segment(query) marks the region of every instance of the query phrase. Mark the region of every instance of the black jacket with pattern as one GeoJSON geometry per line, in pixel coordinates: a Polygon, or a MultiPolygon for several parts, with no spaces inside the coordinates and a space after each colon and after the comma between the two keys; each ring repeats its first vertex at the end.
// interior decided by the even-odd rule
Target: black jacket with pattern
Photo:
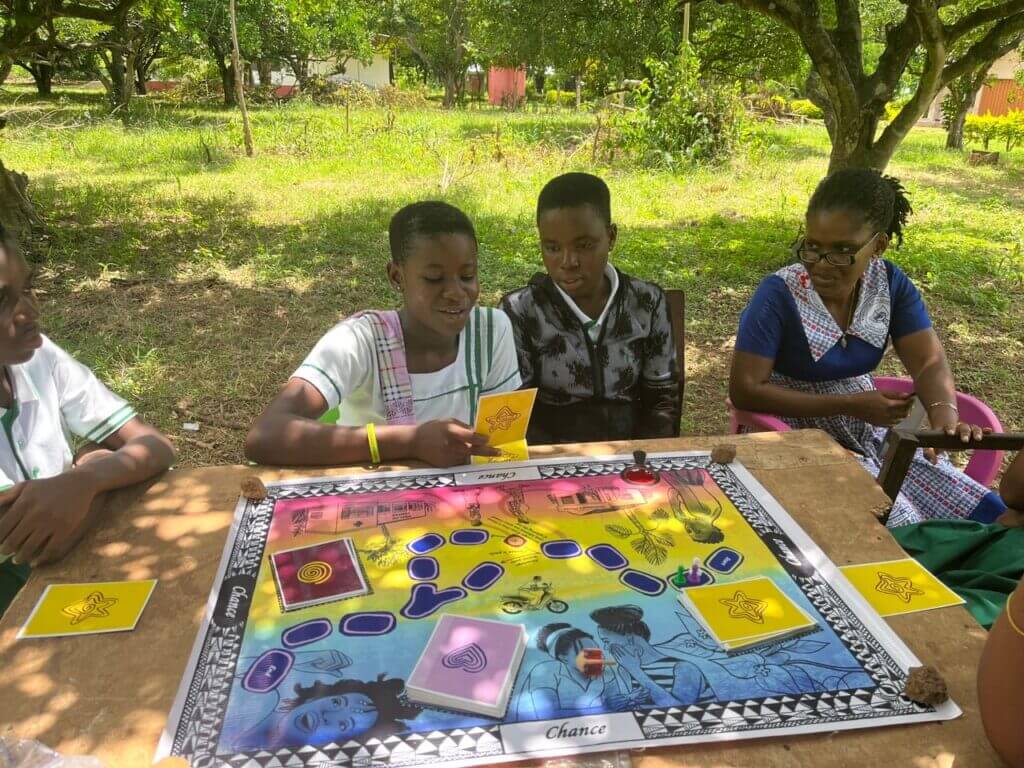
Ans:
{"type": "Polygon", "coordinates": [[[527,437],[533,444],[652,438],[679,435],[680,423],[679,372],[666,296],[659,286],[619,273],[619,285],[596,342],[590,339],[577,315],[570,309],[548,274],[536,273],[527,286],[505,295],[500,304],[512,322],[524,388],[538,387],[538,394],[527,437]]]}

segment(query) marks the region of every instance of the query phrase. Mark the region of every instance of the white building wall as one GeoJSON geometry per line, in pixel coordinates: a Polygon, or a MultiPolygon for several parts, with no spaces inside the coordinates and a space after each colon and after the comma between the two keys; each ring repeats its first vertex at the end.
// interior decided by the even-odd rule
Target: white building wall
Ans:
{"type": "MultiPolygon", "coordinates": [[[[336,60],[310,61],[309,68],[311,74],[330,75],[330,79],[336,81],[352,81],[359,82],[371,87],[378,88],[390,85],[390,75],[389,58],[376,53],[369,64],[365,64],[357,59],[351,59],[346,62],[344,73],[334,74],[338,68],[336,60]]],[[[296,79],[290,70],[275,70],[272,74],[271,82],[275,85],[291,86],[297,83],[296,79]]]]}

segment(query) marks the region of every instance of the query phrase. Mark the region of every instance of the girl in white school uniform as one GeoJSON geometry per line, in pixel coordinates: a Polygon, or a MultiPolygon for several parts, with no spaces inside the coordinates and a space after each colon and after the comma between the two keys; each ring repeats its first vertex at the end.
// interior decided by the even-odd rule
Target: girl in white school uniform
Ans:
{"type": "Polygon", "coordinates": [[[415,458],[436,466],[464,465],[471,455],[498,455],[472,428],[479,395],[519,389],[521,382],[510,321],[500,310],[476,307],[479,290],[476,234],[466,214],[444,202],[426,201],[406,206],[392,218],[389,228],[391,256],[387,271],[390,282],[402,294],[403,306],[396,312],[367,311],[341,321],[320,340],[277,397],[259,417],[247,437],[246,454],[251,459],[264,464],[325,465],[415,458]],[[339,408],[337,423],[324,423],[320,418],[331,408],[339,408]]]}
{"type": "Polygon", "coordinates": [[[39,332],[37,308],[31,296],[30,271],[11,236],[0,227],[0,434],[0,615],[28,576],[28,566],[52,562],[64,556],[91,525],[96,499],[104,492],[146,480],[169,467],[175,455],[169,442],[157,430],[140,420],[131,406],[104,386],[88,369],[39,332]],[[70,440],[74,436],[103,448],[89,453],[87,459],[75,466],[70,440]]]}

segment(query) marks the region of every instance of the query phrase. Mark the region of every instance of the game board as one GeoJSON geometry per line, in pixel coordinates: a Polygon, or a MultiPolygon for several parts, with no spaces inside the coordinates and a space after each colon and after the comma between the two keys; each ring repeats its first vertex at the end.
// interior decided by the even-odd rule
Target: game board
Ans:
{"type": "MultiPolygon", "coordinates": [[[[628,482],[631,457],[534,461],[508,465],[321,478],[271,484],[265,501],[240,501],[202,625],[157,755],[183,755],[195,766],[411,765],[441,763],[455,767],[592,751],[831,731],[955,718],[960,710],[950,701],[937,708],[915,705],[901,696],[907,671],[917,660],[782,508],[739,463],[714,464],[706,453],[652,454],[653,483],[628,482]],[[523,624],[527,645],[504,718],[415,706],[403,690],[440,616],[447,613],[523,624]],[[720,584],[767,576],[817,623],[808,633],[727,653],[681,605],[673,578],[679,564],[687,566],[699,556],[701,582],[720,584]],[[600,648],[617,663],[595,678],[583,678],[571,660],[585,648],[600,648]],[[325,544],[344,563],[335,602],[324,598],[322,586],[334,578],[330,564],[301,548],[325,544]],[[289,551],[278,573],[271,556],[289,551]],[[282,599],[292,589],[290,610],[282,599]]],[[[481,666],[480,654],[463,654],[454,661],[481,666]]]]}

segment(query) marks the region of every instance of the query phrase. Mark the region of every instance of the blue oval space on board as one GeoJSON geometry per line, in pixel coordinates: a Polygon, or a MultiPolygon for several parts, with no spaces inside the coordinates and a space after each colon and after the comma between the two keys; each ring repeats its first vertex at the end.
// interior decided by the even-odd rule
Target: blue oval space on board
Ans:
{"type": "Polygon", "coordinates": [[[290,670],[294,662],[294,656],[287,651],[279,649],[272,649],[262,654],[252,665],[246,673],[241,686],[248,691],[258,693],[266,693],[277,687],[290,670]]]}
{"type": "Polygon", "coordinates": [[[490,535],[488,531],[480,529],[460,529],[452,532],[450,536],[450,540],[453,545],[477,545],[482,544],[488,541],[490,535]]]}
{"type": "Polygon", "coordinates": [[[437,578],[440,571],[438,562],[435,558],[427,556],[418,556],[410,560],[407,565],[407,571],[410,578],[416,581],[431,581],[437,578]]]}
{"type": "Polygon", "coordinates": [[[393,630],[397,623],[396,617],[391,612],[363,612],[348,614],[339,621],[339,631],[343,634],[349,636],[374,636],[387,634],[393,630]]]}
{"type": "Polygon", "coordinates": [[[281,637],[282,644],[287,648],[294,648],[313,643],[330,635],[333,630],[331,620],[320,618],[297,624],[283,631],[281,637]]]}
{"type": "Polygon", "coordinates": [[[408,550],[416,555],[423,555],[433,551],[444,545],[445,539],[440,535],[436,533],[427,533],[410,542],[407,546],[408,550]]]}
{"type": "Polygon", "coordinates": [[[662,593],[666,587],[665,582],[661,579],[646,573],[633,569],[627,569],[621,573],[619,578],[622,583],[640,593],[649,596],[656,596],[662,593]]]}
{"type": "Polygon", "coordinates": [[[582,550],[580,546],[576,541],[566,539],[546,542],[541,544],[541,550],[544,555],[551,559],[568,559],[577,557],[582,554],[582,550]]]}
{"type": "Polygon", "coordinates": [[[612,571],[621,569],[628,565],[628,560],[613,546],[609,544],[598,544],[590,547],[586,550],[586,554],[599,565],[607,570],[612,571]]]}
{"type": "Polygon", "coordinates": [[[490,561],[481,563],[472,569],[463,580],[462,583],[466,588],[477,592],[486,590],[499,580],[504,573],[504,568],[500,565],[490,561]]]}

